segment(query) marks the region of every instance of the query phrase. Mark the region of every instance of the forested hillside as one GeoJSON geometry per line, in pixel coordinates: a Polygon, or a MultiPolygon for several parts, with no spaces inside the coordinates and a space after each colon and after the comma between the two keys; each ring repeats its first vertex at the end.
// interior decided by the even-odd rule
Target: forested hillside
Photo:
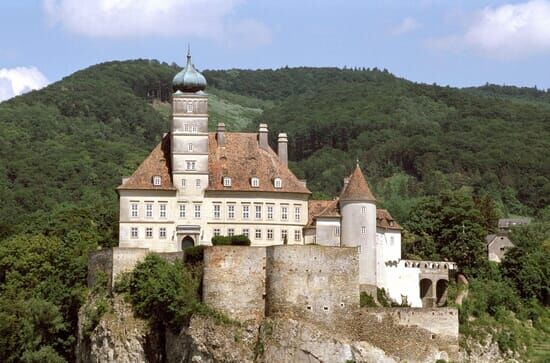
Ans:
{"type": "MultiPolygon", "coordinates": [[[[535,342],[544,348],[529,353],[547,358],[550,314],[546,307],[550,302],[549,227],[543,220],[550,218],[550,93],[532,89],[486,85],[478,88],[460,89],[413,83],[379,70],[322,68],[288,68],[276,70],[204,71],[209,83],[211,130],[217,122],[225,122],[229,131],[256,130],[259,122],[268,122],[273,146],[278,132],[289,133],[291,166],[299,177],[307,178],[315,197],[334,197],[358,158],[382,206],[387,207],[404,227],[404,252],[408,257],[454,259],[468,276],[474,278],[471,297],[461,310],[461,323],[471,332],[492,333],[502,350],[520,350],[535,342]],[[489,266],[484,258],[484,235],[494,228],[496,218],[509,214],[522,214],[536,217],[540,220],[517,235],[518,247],[502,267],[489,266]]],[[[178,67],[151,60],[103,63],[78,72],[46,88],[0,103],[0,312],[0,362],[74,361],[77,313],[86,295],[86,261],[88,251],[117,243],[118,200],[115,190],[123,175],[129,175],[169,129],[171,80],[178,67]]]]}

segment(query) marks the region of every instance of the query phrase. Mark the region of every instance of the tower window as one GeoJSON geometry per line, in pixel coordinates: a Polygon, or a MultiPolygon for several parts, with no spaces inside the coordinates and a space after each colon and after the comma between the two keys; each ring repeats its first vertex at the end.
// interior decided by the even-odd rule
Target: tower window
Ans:
{"type": "Polygon", "coordinates": [[[190,143],[188,145],[188,150],[189,152],[193,151],[193,145],[194,144],[190,143]]]}
{"type": "Polygon", "coordinates": [[[162,180],[160,176],[154,176],[153,179],[153,185],[156,186],[161,186],[161,182],[162,180]]]}
{"type": "Polygon", "coordinates": [[[231,187],[231,178],[229,177],[223,177],[223,186],[226,187],[231,187]]]}
{"type": "Polygon", "coordinates": [[[282,188],[282,182],[281,178],[275,178],[274,181],[274,187],[277,188],[282,188]]]}
{"type": "Polygon", "coordinates": [[[196,161],[194,160],[186,160],[186,170],[196,170],[196,161]]]}
{"type": "Polygon", "coordinates": [[[366,234],[366,226],[361,226],[361,234],[366,234]]]}
{"type": "Polygon", "coordinates": [[[361,213],[362,215],[366,215],[366,207],[364,206],[362,207],[361,208],[361,213]]]}
{"type": "Polygon", "coordinates": [[[259,187],[260,182],[259,179],[260,178],[254,177],[252,178],[251,179],[251,186],[256,188],[259,187]]]}

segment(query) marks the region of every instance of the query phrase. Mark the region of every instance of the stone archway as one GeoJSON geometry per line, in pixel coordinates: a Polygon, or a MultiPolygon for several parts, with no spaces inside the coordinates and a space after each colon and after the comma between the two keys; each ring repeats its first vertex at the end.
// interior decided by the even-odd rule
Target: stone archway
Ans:
{"type": "Polygon", "coordinates": [[[194,240],[190,235],[186,236],[182,239],[181,244],[182,250],[183,250],[187,248],[192,247],[195,245],[194,240]]]}
{"type": "Polygon", "coordinates": [[[433,307],[434,305],[433,290],[433,284],[432,280],[427,278],[424,278],[420,280],[420,297],[422,301],[422,307],[426,308],[427,307],[433,307]]]}
{"type": "Polygon", "coordinates": [[[437,281],[436,286],[436,300],[437,306],[442,306],[446,305],[447,301],[447,299],[448,281],[445,279],[441,279],[437,281]]]}

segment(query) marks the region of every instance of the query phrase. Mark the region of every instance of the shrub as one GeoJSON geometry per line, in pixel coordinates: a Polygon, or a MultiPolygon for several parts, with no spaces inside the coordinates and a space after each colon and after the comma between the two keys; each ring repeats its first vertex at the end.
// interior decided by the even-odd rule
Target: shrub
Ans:
{"type": "Polygon", "coordinates": [[[237,235],[233,236],[215,236],[211,238],[212,245],[217,246],[229,245],[238,246],[250,246],[251,242],[249,238],[247,236],[241,235],[237,235]]]}
{"type": "Polygon", "coordinates": [[[251,245],[251,241],[250,240],[247,236],[241,235],[231,236],[231,245],[240,246],[249,246],[251,245]]]}
{"type": "Polygon", "coordinates": [[[197,265],[202,263],[204,258],[204,252],[205,246],[196,246],[188,248],[184,249],[185,255],[184,260],[186,264],[191,265],[197,265]]]}
{"type": "Polygon", "coordinates": [[[231,243],[231,238],[227,236],[213,236],[211,240],[212,245],[216,246],[225,245],[230,245],[231,243]]]}
{"type": "Polygon", "coordinates": [[[365,292],[361,292],[360,295],[360,307],[377,307],[377,305],[373,297],[365,292]]]}

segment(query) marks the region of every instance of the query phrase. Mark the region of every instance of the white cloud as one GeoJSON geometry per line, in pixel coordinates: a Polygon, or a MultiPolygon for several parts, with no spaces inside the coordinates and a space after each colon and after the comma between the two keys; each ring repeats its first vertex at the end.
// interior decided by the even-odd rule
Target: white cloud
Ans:
{"type": "Polygon", "coordinates": [[[236,7],[245,0],[85,0],[43,0],[44,8],[49,18],[53,24],[61,24],[65,29],[78,34],[93,37],[128,37],[151,36],[199,36],[237,45],[235,39],[242,40],[242,44],[251,45],[259,45],[269,43],[271,39],[270,31],[266,26],[254,20],[244,19],[236,22],[229,19],[234,13],[236,7]],[[253,31],[244,33],[240,30],[247,28],[253,31]],[[255,24],[252,29],[249,24],[255,24]]]}
{"type": "Polygon", "coordinates": [[[463,34],[450,36],[436,40],[435,44],[447,49],[462,50],[472,50],[486,56],[508,59],[519,58],[550,51],[550,0],[532,0],[523,3],[502,5],[495,7],[487,7],[475,14],[466,30],[463,34]]]}
{"type": "Polygon", "coordinates": [[[27,92],[31,90],[39,89],[47,85],[48,81],[44,75],[35,67],[18,67],[10,69],[4,68],[0,69],[0,102],[10,98],[27,92]]]}
{"type": "Polygon", "coordinates": [[[411,32],[412,31],[417,29],[422,26],[421,25],[417,20],[411,17],[406,17],[392,30],[392,34],[395,35],[400,35],[411,32]]]}

